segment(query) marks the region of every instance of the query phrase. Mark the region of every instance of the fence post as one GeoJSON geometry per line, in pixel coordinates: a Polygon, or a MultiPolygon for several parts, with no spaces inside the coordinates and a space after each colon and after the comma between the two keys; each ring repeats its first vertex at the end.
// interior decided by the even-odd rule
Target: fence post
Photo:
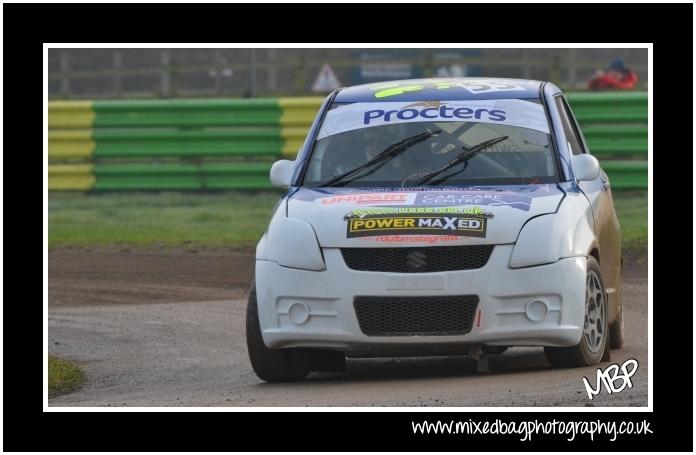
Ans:
{"type": "Polygon", "coordinates": [[[301,53],[298,59],[298,64],[296,68],[295,75],[295,96],[302,96],[305,92],[305,57],[301,53]]]}
{"type": "Polygon", "coordinates": [[[62,50],[60,53],[60,73],[61,75],[60,80],[61,92],[64,98],[71,98],[70,87],[70,77],[68,73],[70,69],[69,64],[69,57],[66,51],[62,50]]]}
{"type": "Polygon", "coordinates": [[[257,90],[256,85],[257,85],[256,76],[256,49],[251,48],[251,53],[251,73],[250,71],[251,85],[250,95],[252,98],[256,97],[257,90]]]}
{"type": "Polygon", "coordinates": [[[522,70],[523,78],[526,79],[531,79],[531,62],[530,58],[529,51],[528,49],[523,49],[522,52],[522,70]]]}
{"type": "Polygon", "coordinates": [[[276,59],[276,50],[271,48],[270,47],[267,51],[268,90],[273,94],[277,91],[277,70],[275,61],[276,59]]]}
{"type": "Polygon", "coordinates": [[[554,53],[552,57],[552,62],[549,69],[549,80],[553,83],[557,85],[561,85],[560,81],[561,75],[560,60],[558,54],[554,53]]]}
{"type": "Polygon", "coordinates": [[[577,54],[576,49],[572,48],[567,51],[566,55],[566,59],[568,71],[568,86],[574,89],[577,85],[577,54]]]}
{"type": "Polygon", "coordinates": [[[160,56],[161,69],[160,76],[160,97],[166,98],[170,96],[171,92],[171,76],[170,59],[170,55],[169,50],[163,50],[160,56]]]}
{"type": "Polygon", "coordinates": [[[113,65],[114,71],[113,78],[114,90],[117,98],[122,98],[122,70],[123,66],[122,61],[122,52],[118,50],[115,50],[113,56],[113,65]]]}
{"type": "Polygon", "coordinates": [[[424,59],[424,77],[432,77],[433,75],[433,60],[431,51],[427,50],[426,50],[423,57],[424,59]]]}
{"type": "Polygon", "coordinates": [[[214,63],[215,85],[215,94],[220,96],[222,92],[222,73],[223,63],[221,54],[220,49],[215,49],[214,54],[214,63]]]}

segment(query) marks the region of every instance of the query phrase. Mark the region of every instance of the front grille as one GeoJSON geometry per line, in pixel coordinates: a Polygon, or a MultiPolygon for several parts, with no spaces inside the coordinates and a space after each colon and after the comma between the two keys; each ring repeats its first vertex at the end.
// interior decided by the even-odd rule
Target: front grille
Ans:
{"type": "Polygon", "coordinates": [[[344,260],[349,268],[354,270],[367,271],[409,273],[420,273],[463,270],[482,268],[487,262],[493,249],[494,245],[472,245],[466,246],[387,248],[342,248],[341,250],[344,260]]]}
{"type": "Polygon", "coordinates": [[[354,298],[354,306],[359,324],[363,333],[370,336],[427,335],[459,335],[468,333],[471,329],[479,299],[477,295],[463,295],[461,296],[413,297],[373,297],[363,296],[354,298]]]}

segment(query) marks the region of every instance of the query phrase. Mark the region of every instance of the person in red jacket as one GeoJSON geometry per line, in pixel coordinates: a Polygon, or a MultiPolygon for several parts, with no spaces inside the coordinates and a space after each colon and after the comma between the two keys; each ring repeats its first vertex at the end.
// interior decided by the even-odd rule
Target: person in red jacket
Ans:
{"type": "Polygon", "coordinates": [[[621,59],[615,59],[610,64],[607,72],[599,71],[588,83],[589,90],[605,90],[628,89],[632,89],[636,87],[638,81],[638,77],[636,73],[626,67],[621,59]]]}

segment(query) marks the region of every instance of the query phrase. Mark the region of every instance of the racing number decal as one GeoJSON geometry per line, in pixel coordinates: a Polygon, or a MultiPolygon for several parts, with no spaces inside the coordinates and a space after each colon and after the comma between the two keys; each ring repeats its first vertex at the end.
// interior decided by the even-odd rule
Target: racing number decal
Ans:
{"type": "Polygon", "coordinates": [[[402,94],[408,92],[418,91],[423,89],[425,87],[422,85],[408,85],[404,86],[397,86],[388,88],[384,88],[376,92],[374,95],[375,98],[383,98],[402,94]]]}
{"type": "Polygon", "coordinates": [[[448,80],[436,82],[434,84],[416,85],[384,84],[373,87],[376,91],[373,96],[379,99],[399,95],[410,92],[416,92],[424,89],[429,85],[431,89],[434,86],[438,90],[443,90],[453,88],[462,88],[474,94],[524,90],[524,88],[514,83],[508,82],[485,80],[475,81],[459,81],[453,80],[449,81],[448,80]]]}
{"type": "MultiPolygon", "coordinates": [[[[518,85],[512,84],[505,82],[495,82],[487,81],[475,82],[464,82],[459,84],[460,87],[472,93],[481,93],[504,92],[515,90],[525,90],[518,85]]],[[[437,89],[444,88],[446,87],[438,87],[437,89]]]]}

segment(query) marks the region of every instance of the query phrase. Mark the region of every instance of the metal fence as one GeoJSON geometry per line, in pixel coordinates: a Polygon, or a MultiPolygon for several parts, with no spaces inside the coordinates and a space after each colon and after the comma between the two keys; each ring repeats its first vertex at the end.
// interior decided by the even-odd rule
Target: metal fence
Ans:
{"type": "Polygon", "coordinates": [[[329,64],[342,86],[386,80],[439,76],[465,76],[514,77],[553,81],[565,89],[584,89],[587,81],[597,69],[604,69],[613,58],[622,58],[628,66],[637,72],[643,90],[647,87],[647,49],[268,49],[48,49],[48,90],[50,99],[114,99],[201,97],[259,97],[302,96],[312,94],[312,86],[324,64],[329,64]]]}

